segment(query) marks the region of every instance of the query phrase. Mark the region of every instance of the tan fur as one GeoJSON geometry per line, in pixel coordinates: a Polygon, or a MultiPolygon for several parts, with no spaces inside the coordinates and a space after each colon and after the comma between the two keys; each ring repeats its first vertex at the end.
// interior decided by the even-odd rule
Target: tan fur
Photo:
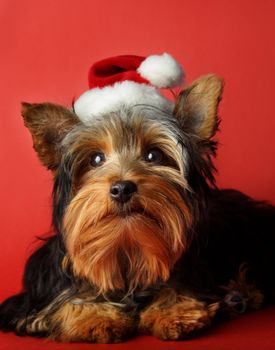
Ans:
{"type": "Polygon", "coordinates": [[[67,302],[51,317],[51,328],[50,337],[53,339],[65,342],[84,342],[107,343],[118,342],[132,333],[135,328],[135,324],[133,320],[125,315],[112,305],[105,303],[75,305],[71,302],[67,302]]]}
{"type": "Polygon", "coordinates": [[[216,131],[217,127],[217,110],[218,104],[221,98],[223,86],[222,79],[214,75],[210,74],[199,78],[195,81],[186,89],[181,92],[176,102],[175,114],[180,121],[183,128],[187,131],[192,133],[201,139],[208,139],[212,137],[216,131]]]}
{"type": "Polygon", "coordinates": [[[188,211],[177,192],[173,192],[156,178],[158,191],[162,190],[162,195],[155,191],[153,186],[150,190],[144,183],[144,192],[141,184],[139,197],[130,207],[137,212],[125,218],[118,215],[117,210],[109,198],[108,191],[110,184],[101,182],[97,183],[92,180],[82,188],[74,198],[67,209],[64,221],[64,226],[66,233],[66,241],[69,254],[72,261],[73,268],[76,275],[88,278],[93,283],[99,287],[100,292],[124,288],[124,277],[122,267],[128,266],[128,278],[131,290],[140,284],[144,286],[155,283],[158,278],[165,280],[169,278],[169,272],[175,262],[181,254],[186,244],[184,240],[183,229],[186,224],[178,211],[174,208],[173,203],[178,203],[186,217],[187,225],[191,221],[188,211]],[[163,194],[169,195],[170,201],[164,202],[163,194]],[[142,214],[142,209],[146,207],[146,213],[151,215],[149,217],[142,214]],[[162,205],[166,205],[166,212],[162,211],[162,205]]]}
{"type": "Polygon", "coordinates": [[[177,294],[173,289],[163,289],[151,305],[141,313],[140,317],[139,330],[144,333],[153,335],[163,340],[175,340],[188,337],[201,330],[207,327],[211,324],[211,320],[215,315],[219,307],[218,303],[208,305],[191,297],[177,294]]]}

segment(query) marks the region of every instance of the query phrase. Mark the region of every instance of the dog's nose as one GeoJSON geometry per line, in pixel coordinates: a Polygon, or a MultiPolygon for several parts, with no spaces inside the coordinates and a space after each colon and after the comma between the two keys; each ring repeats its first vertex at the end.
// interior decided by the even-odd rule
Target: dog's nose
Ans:
{"type": "Polygon", "coordinates": [[[127,202],[127,201],[131,199],[132,195],[136,192],[137,192],[137,187],[135,183],[131,181],[118,181],[114,183],[113,183],[111,187],[110,192],[111,198],[118,202],[122,204],[127,202]]]}

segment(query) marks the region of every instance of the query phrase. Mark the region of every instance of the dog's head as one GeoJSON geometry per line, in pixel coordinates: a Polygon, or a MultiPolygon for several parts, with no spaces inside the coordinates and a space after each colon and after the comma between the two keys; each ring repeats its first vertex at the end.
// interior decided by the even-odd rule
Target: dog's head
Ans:
{"type": "Polygon", "coordinates": [[[222,91],[222,82],[217,76],[211,75],[200,78],[185,89],[177,97],[173,114],[148,105],[137,105],[131,108],[123,106],[118,110],[94,119],[91,123],[83,123],[73,111],[51,103],[35,104],[23,103],[23,115],[25,123],[32,135],[34,147],[41,161],[54,175],[54,198],[53,219],[56,230],[63,235],[70,263],[75,276],[88,280],[103,293],[109,290],[126,289],[132,291],[138,287],[146,287],[160,280],[167,280],[172,267],[188,246],[193,226],[198,214],[198,210],[209,183],[213,182],[211,157],[215,152],[215,143],[212,139],[218,126],[217,109],[222,91]]]}

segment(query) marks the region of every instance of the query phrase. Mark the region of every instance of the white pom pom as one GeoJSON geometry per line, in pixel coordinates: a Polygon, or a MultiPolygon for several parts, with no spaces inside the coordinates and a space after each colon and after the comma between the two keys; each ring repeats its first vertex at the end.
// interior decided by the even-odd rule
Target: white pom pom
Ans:
{"type": "Polygon", "coordinates": [[[141,64],[137,70],[140,75],[144,78],[148,80],[153,86],[160,88],[172,88],[178,86],[182,84],[184,75],[182,69],[180,65],[172,56],[167,53],[163,53],[162,55],[156,55],[148,56],[141,64]]]}

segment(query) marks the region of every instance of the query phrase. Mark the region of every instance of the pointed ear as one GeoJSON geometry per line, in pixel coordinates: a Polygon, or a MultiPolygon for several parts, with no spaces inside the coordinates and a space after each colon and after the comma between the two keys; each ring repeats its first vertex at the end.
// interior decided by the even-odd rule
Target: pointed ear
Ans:
{"type": "Polygon", "coordinates": [[[198,79],[180,93],[176,101],[176,105],[174,113],[180,122],[182,129],[197,136],[199,138],[203,140],[208,140],[214,135],[218,127],[218,122],[217,111],[219,102],[221,98],[223,87],[223,80],[215,75],[207,75],[198,79]]]}
{"type": "Polygon", "coordinates": [[[31,104],[23,102],[22,105],[22,114],[25,126],[28,128],[32,135],[33,141],[33,146],[39,157],[43,165],[44,165],[49,169],[54,170],[57,168],[60,158],[60,146],[63,139],[69,131],[70,131],[80,122],[76,115],[74,114],[66,108],[61,106],[49,103],[35,104],[31,104]]]}

